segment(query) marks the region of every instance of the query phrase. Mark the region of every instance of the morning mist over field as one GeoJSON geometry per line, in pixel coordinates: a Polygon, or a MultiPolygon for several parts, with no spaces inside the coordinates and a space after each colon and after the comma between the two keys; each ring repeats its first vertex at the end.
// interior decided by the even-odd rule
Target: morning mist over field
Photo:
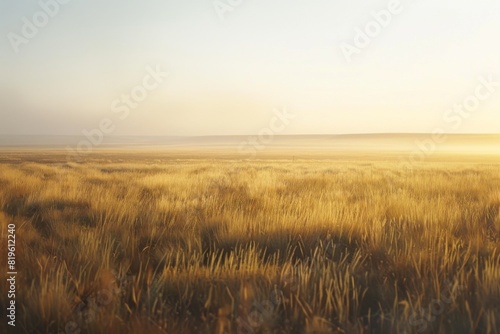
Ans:
{"type": "Polygon", "coordinates": [[[283,130],[284,134],[430,133],[436,127],[444,125],[446,132],[465,133],[497,133],[499,124],[500,47],[492,38],[500,29],[500,4],[493,0],[474,3],[464,0],[452,2],[410,1],[366,1],[362,4],[339,1],[322,1],[311,4],[301,1],[146,1],[45,1],[5,1],[0,6],[1,32],[6,36],[0,43],[2,75],[0,79],[0,134],[80,135],[84,129],[97,127],[102,118],[120,119],[113,134],[167,136],[252,135],[268,124],[275,108],[288,108],[297,118],[283,130]],[[487,97],[462,115],[457,107],[484,82],[490,82],[478,92],[487,97]],[[152,72],[168,73],[158,84],[152,79],[146,95],[134,90],[152,72]],[[122,120],[121,108],[128,108],[132,111],[122,120]],[[468,120],[458,124],[457,117],[468,120]]]}
{"type": "Polygon", "coordinates": [[[0,333],[59,334],[289,334],[443,334],[500,334],[500,2],[496,0],[473,1],[389,0],[342,1],[262,0],[3,0],[0,6],[0,143],[0,333]]]}

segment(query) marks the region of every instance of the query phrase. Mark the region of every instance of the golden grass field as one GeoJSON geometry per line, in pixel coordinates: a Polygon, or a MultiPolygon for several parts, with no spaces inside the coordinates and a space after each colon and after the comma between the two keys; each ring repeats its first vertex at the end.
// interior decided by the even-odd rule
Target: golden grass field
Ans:
{"type": "MultiPolygon", "coordinates": [[[[95,153],[82,163],[66,162],[62,153],[3,151],[0,166],[0,213],[2,248],[0,262],[2,291],[7,291],[5,242],[8,223],[16,225],[17,305],[16,331],[30,333],[429,333],[500,333],[500,158],[440,158],[416,164],[412,170],[404,169],[392,158],[365,156],[288,158],[268,156],[264,159],[247,160],[237,156],[220,158],[209,155],[151,155],[129,152],[95,153]]],[[[8,303],[6,294],[0,294],[2,310],[8,303]]],[[[5,316],[0,326],[6,326],[5,316]]]]}

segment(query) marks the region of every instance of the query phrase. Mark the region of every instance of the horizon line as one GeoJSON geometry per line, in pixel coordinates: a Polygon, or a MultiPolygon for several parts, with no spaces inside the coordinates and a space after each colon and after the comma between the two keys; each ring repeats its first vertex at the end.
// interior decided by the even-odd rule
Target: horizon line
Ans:
{"type": "MultiPolygon", "coordinates": [[[[365,132],[361,133],[307,133],[285,134],[276,134],[272,136],[277,137],[306,136],[358,136],[381,135],[435,135],[431,132],[365,132]]],[[[259,136],[258,132],[250,134],[221,134],[199,135],[138,135],[134,134],[118,135],[104,135],[104,137],[113,138],[127,137],[158,138],[195,138],[218,137],[240,137],[259,136]]],[[[84,134],[0,134],[0,137],[84,137],[84,134]]],[[[440,135],[466,135],[475,136],[479,135],[494,136],[499,136],[500,133],[472,133],[455,132],[451,133],[443,133],[440,135]]]]}

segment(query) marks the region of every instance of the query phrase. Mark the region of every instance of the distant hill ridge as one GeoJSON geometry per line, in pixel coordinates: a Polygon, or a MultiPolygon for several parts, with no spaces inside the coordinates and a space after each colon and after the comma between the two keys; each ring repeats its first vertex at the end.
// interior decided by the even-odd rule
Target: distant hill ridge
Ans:
{"type": "MultiPolygon", "coordinates": [[[[105,136],[99,144],[94,146],[110,147],[123,146],[205,146],[235,146],[255,144],[280,147],[281,146],[315,147],[344,146],[351,147],[355,146],[374,147],[387,145],[401,147],[409,147],[435,140],[432,134],[420,133],[374,133],[372,134],[347,134],[279,135],[271,137],[261,138],[257,135],[225,135],[203,136],[105,136]]],[[[90,140],[84,136],[79,136],[15,135],[0,135],[0,147],[58,147],[75,146],[81,141],[90,140]]],[[[441,143],[435,142],[440,145],[495,146],[500,147],[500,134],[447,134],[441,143]]]]}

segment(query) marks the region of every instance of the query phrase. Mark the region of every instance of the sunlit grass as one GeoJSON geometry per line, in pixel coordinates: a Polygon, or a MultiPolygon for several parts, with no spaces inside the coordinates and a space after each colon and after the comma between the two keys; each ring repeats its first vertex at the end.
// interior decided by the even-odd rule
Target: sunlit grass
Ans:
{"type": "MultiPolygon", "coordinates": [[[[282,332],[309,333],[399,333],[403,332],[454,333],[497,333],[500,324],[500,169],[494,164],[421,163],[416,170],[401,170],[392,162],[320,161],[251,161],[198,159],[157,162],[146,160],[132,163],[90,162],[83,164],[20,163],[0,165],[0,218],[3,237],[9,222],[17,225],[18,298],[18,328],[29,333],[63,332],[72,326],[89,333],[247,333],[282,332]]],[[[4,255],[0,260],[2,268],[6,267],[4,255]]],[[[6,296],[2,294],[0,301],[6,306],[6,296]]],[[[7,285],[2,275],[2,290],[7,285]]]]}

